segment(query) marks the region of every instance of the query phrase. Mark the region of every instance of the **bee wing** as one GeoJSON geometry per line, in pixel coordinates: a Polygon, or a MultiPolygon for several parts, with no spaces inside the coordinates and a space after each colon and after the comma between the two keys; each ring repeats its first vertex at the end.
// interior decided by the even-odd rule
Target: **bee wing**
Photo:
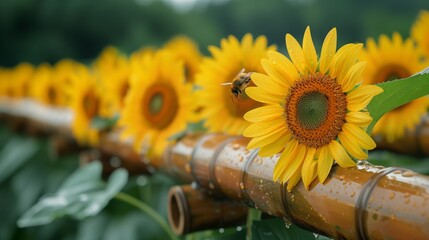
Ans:
{"type": "Polygon", "coordinates": [[[245,68],[242,68],[238,74],[238,75],[245,72],[245,68]]]}
{"type": "Polygon", "coordinates": [[[225,82],[227,83],[222,83],[219,85],[224,86],[232,85],[232,83],[230,82],[225,82]]]}

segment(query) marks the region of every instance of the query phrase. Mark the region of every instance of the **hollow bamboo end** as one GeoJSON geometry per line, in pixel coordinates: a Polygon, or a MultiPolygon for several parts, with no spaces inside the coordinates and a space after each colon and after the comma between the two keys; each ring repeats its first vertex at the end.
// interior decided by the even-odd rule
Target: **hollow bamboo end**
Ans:
{"type": "Polygon", "coordinates": [[[185,194],[180,187],[174,187],[170,189],[168,196],[168,220],[171,227],[174,233],[178,235],[182,235],[189,232],[189,221],[190,213],[185,212],[188,208],[185,194]]]}

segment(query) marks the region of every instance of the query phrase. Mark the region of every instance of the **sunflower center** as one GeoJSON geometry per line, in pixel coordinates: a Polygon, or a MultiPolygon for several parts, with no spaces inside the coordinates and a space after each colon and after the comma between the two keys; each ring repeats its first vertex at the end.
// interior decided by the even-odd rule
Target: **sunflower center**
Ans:
{"type": "Polygon", "coordinates": [[[313,148],[318,148],[328,144],[332,140],[336,139],[345,121],[345,116],[347,112],[347,105],[346,96],[342,91],[341,86],[333,79],[328,76],[319,73],[308,75],[303,77],[299,80],[290,88],[288,96],[286,97],[285,112],[287,125],[294,136],[300,143],[313,148]]]}
{"type": "Polygon", "coordinates": [[[377,82],[376,83],[386,82],[407,77],[411,75],[410,71],[402,66],[391,64],[393,65],[389,65],[385,66],[379,70],[375,78],[377,82]]]}
{"type": "Polygon", "coordinates": [[[162,129],[168,126],[174,119],[177,113],[178,107],[178,98],[176,93],[173,88],[167,85],[156,83],[148,88],[143,98],[143,114],[146,120],[155,128],[162,129]]]}
{"type": "Polygon", "coordinates": [[[83,99],[83,107],[85,114],[89,120],[90,119],[91,119],[97,115],[99,110],[100,105],[100,101],[94,93],[94,92],[91,91],[86,94],[83,99]]]}
{"type": "Polygon", "coordinates": [[[298,101],[297,112],[297,119],[300,123],[305,129],[315,129],[321,125],[326,119],[328,108],[328,100],[326,96],[318,91],[313,91],[315,92],[310,92],[300,97],[298,101]]]}
{"type": "Polygon", "coordinates": [[[47,94],[49,103],[53,105],[55,105],[57,102],[57,93],[54,87],[53,86],[49,86],[47,90],[47,94]]]}

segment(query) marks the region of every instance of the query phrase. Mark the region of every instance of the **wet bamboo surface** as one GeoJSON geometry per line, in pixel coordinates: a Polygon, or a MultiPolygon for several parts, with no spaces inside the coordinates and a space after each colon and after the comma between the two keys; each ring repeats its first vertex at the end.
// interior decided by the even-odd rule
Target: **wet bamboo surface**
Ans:
{"type": "MultiPolygon", "coordinates": [[[[157,170],[163,171],[183,182],[191,183],[213,195],[243,202],[270,215],[283,218],[285,222],[297,224],[307,229],[339,239],[429,239],[429,177],[402,168],[386,168],[359,163],[357,167],[345,169],[335,166],[323,185],[314,180],[308,192],[300,182],[291,192],[287,192],[285,186],[272,180],[272,173],[278,156],[266,158],[257,157],[257,151],[249,151],[246,147],[248,141],[245,137],[229,136],[222,134],[188,135],[167,149],[163,158],[154,161],[155,166],[143,161],[143,156],[139,156],[132,152],[130,144],[119,145],[113,134],[104,136],[100,149],[125,161],[143,163],[152,174],[157,170]]],[[[196,201],[192,194],[185,194],[187,202],[196,201]]],[[[1,112],[11,116],[0,103],[1,112]]],[[[56,129],[61,130],[63,126],[57,122],[56,129]]]]}

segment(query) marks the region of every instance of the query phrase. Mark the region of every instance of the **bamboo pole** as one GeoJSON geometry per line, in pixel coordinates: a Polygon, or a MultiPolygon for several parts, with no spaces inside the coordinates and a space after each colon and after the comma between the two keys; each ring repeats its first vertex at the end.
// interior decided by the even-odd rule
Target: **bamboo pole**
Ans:
{"type": "MultiPolygon", "coordinates": [[[[155,166],[149,166],[165,172],[185,182],[194,182],[199,186],[210,191],[214,194],[243,202],[270,215],[283,218],[287,223],[297,224],[307,229],[340,239],[429,239],[429,177],[418,174],[403,168],[385,168],[371,165],[360,162],[357,167],[345,169],[334,166],[327,180],[323,185],[314,180],[308,192],[300,182],[291,192],[287,192],[285,186],[272,180],[274,166],[279,156],[264,158],[258,157],[256,151],[249,151],[246,147],[248,141],[245,137],[229,136],[222,134],[209,134],[207,135],[188,135],[167,149],[163,158],[155,161],[155,166]]],[[[144,156],[128,158],[126,154],[122,154],[123,161],[136,161],[144,156]]],[[[103,140],[100,149],[108,149],[114,152],[125,147],[103,147],[103,140]]],[[[3,107],[4,103],[0,105],[1,112],[8,114],[3,107]]]]}

